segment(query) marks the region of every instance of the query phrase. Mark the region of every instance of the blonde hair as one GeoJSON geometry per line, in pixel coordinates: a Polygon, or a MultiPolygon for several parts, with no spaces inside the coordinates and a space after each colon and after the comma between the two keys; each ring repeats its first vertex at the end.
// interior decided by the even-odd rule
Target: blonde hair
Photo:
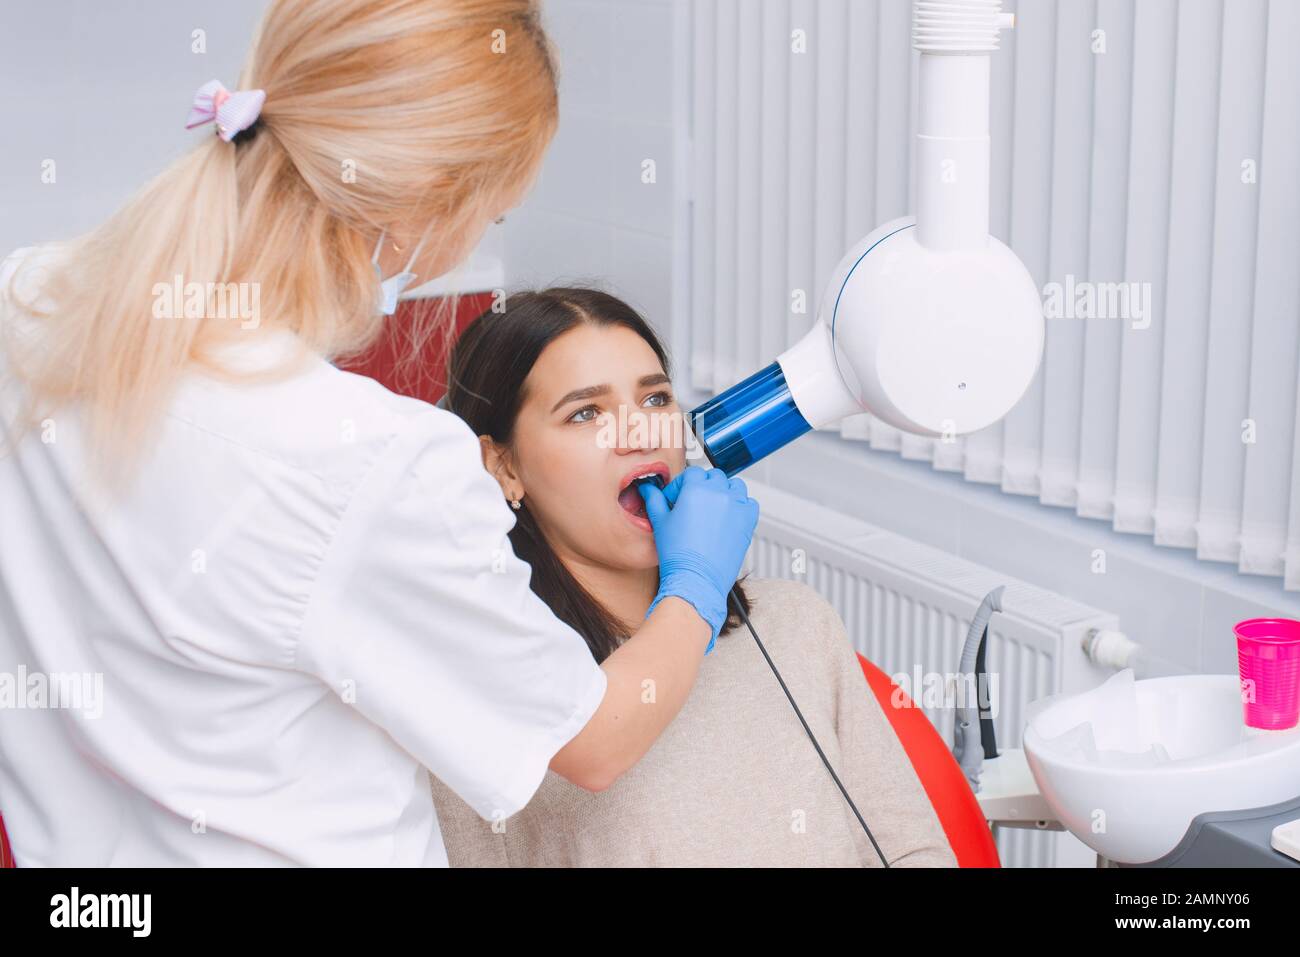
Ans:
{"type": "Polygon", "coordinates": [[[257,283],[264,326],[289,328],[307,348],[296,360],[255,378],[289,375],[312,352],[332,359],[358,355],[383,331],[378,282],[371,259],[379,230],[426,223],[425,255],[468,223],[481,222],[507,191],[529,183],[556,128],[558,112],[554,61],[533,0],[274,0],[265,15],[236,89],[265,89],[266,98],[254,136],[234,143],[218,139],[211,124],[200,128],[204,141],[142,188],[105,223],[67,244],[67,254],[42,272],[40,300],[21,298],[10,281],[5,297],[42,324],[39,342],[9,337],[11,371],[29,386],[28,403],[17,423],[19,435],[67,401],[84,402],[92,462],[108,486],[117,486],[144,451],[188,362],[228,379],[249,375],[225,369],[217,358],[220,344],[248,334],[237,318],[154,318],[155,286],[179,276],[201,283],[257,283]]]}

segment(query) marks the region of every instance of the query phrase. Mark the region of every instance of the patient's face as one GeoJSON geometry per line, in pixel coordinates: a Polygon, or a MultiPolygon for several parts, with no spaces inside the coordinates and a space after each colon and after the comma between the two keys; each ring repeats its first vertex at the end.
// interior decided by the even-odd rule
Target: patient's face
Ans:
{"type": "Polygon", "coordinates": [[[658,565],[653,535],[638,491],[628,484],[630,476],[656,471],[667,481],[685,468],[681,414],[669,381],[653,349],[637,333],[621,325],[597,326],[583,323],[560,336],[543,350],[525,382],[525,398],[515,423],[513,455],[516,474],[523,484],[525,502],[560,558],[575,557],[592,564],[621,569],[645,569],[658,565]]]}

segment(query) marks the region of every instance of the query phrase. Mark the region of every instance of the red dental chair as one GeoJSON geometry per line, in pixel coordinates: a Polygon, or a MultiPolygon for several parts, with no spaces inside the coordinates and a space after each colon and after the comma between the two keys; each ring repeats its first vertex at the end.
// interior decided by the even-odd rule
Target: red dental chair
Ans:
{"type": "Polygon", "coordinates": [[[859,661],[867,681],[905,750],[939,819],[960,867],[1001,867],[996,845],[982,809],[949,748],[920,708],[912,706],[909,698],[885,673],[860,654],[859,661]],[[895,707],[890,699],[896,692],[906,707],[895,707]]]}

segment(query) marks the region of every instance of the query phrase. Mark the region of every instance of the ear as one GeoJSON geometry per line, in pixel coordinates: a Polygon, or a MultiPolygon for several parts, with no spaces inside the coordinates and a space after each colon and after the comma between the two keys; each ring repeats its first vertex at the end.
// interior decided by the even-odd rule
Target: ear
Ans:
{"type": "Polygon", "coordinates": [[[522,485],[514,471],[508,450],[498,444],[488,435],[480,435],[479,440],[484,467],[497,481],[507,499],[517,499],[522,497],[524,493],[522,485]]]}

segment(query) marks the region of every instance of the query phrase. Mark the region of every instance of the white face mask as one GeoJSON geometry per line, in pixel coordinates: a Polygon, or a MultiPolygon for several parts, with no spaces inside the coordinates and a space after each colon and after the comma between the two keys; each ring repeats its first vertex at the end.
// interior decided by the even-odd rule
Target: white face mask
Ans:
{"type": "Polygon", "coordinates": [[[417,244],[406,266],[402,271],[387,278],[383,278],[378,258],[386,233],[382,231],[372,257],[372,263],[379,278],[381,291],[380,311],[385,315],[390,316],[394,314],[399,300],[408,284],[416,278],[416,274],[410,270],[424,243],[423,239],[417,244]]]}

